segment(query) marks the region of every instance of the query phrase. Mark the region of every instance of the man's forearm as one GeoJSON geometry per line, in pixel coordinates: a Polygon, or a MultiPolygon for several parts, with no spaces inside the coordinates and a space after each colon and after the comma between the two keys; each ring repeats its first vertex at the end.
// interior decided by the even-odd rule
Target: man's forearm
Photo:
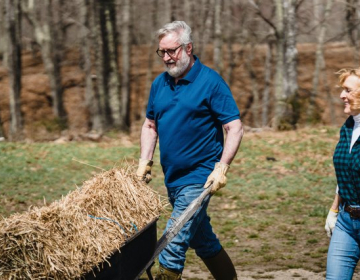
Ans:
{"type": "Polygon", "coordinates": [[[158,135],[155,127],[153,123],[146,120],[142,128],[141,137],[141,158],[144,159],[152,160],[157,141],[157,139],[158,135]]]}
{"type": "Polygon", "coordinates": [[[226,132],[226,136],[224,148],[222,156],[220,162],[226,163],[226,164],[230,165],[237,152],[241,142],[243,135],[243,128],[240,120],[235,120],[223,126],[226,132]]]}

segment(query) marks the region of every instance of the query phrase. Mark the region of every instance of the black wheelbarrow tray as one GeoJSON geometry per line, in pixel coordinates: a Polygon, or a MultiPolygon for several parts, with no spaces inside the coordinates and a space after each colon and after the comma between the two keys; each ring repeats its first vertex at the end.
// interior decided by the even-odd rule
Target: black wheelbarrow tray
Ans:
{"type": "Polygon", "coordinates": [[[151,222],[130,238],[121,246],[120,251],[116,250],[106,261],[99,265],[100,270],[96,267],[85,276],[85,280],[137,280],[146,271],[150,280],[152,280],[151,267],[154,263],[154,260],[165,247],[177,234],[187,221],[200,209],[204,201],[206,201],[210,198],[211,186],[203,191],[201,195],[191,203],[166,231],[157,242],[157,230],[156,225],[157,219],[151,222]]]}
{"type": "MultiPolygon", "coordinates": [[[[132,236],[121,246],[120,250],[115,250],[111,256],[105,261],[99,265],[99,269],[96,267],[90,272],[85,275],[85,280],[131,280],[136,279],[137,276],[147,264],[153,255],[156,247],[157,239],[157,229],[156,225],[157,219],[149,223],[141,230],[132,236]]],[[[148,273],[150,273],[150,266],[148,273]]]]}

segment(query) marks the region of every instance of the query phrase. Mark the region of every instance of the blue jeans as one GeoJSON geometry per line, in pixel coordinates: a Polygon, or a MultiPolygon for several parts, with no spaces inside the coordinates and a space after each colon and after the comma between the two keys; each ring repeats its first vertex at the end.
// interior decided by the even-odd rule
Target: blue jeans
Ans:
{"type": "MultiPolygon", "coordinates": [[[[184,267],[185,259],[185,254],[189,247],[193,248],[198,256],[202,258],[211,258],[220,252],[221,246],[219,241],[213,232],[209,217],[206,212],[209,201],[206,201],[202,206],[183,227],[180,231],[159,255],[159,263],[166,268],[178,272],[182,272],[184,267]]],[[[202,184],[195,184],[171,188],[167,188],[169,200],[173,208],[173,211],[166,227],[165,231],[173,224],[173,220],[179,217],[189,204],[201,194],[204,190],[202,184]]]]}
{"type": "Polygon", "coordinates": [[[329,280],[351,280],[356,266],[360,257],[360,219],[353,219],[348,212],[344,211],[344,206],[340,206],[337,222],[330,241],[327,259],[327,266],[326,279],[329,280]]]}

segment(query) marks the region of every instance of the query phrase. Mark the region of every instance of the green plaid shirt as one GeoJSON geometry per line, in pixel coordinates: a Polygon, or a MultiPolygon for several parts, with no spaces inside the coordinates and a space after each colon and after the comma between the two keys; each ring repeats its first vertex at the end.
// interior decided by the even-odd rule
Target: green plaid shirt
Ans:
{"type": "Polygon", "coordinates": [[[334,153],[333,160],[334,165],[338,184],[339,188],[339,194],[342,198],[343,202],[349,205],[360,205],[360,137],[356,141],[352,149],[351,153],[349,153],[353,129],[354,125],[354,121],[351,115],[345,122],[340,131],[340,139],[337,145],[334,153]]]}

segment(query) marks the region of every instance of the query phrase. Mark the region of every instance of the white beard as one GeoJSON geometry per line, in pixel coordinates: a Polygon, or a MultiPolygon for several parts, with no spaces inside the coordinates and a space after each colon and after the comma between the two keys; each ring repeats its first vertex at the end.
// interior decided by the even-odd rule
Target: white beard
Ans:
{"type": "MultiPolygon", "coordinates": [[[[169,75],[175,78],[176,78],[180,76],[185,72],[188,67],[190,63],[190,55],[189,57],[183,49],[182,57],[176,62],[176,66],[171,68],[165,65],[165,68],[169,75]]],[[[172,59],[170,62],[174,62],[172,59]]]]}

